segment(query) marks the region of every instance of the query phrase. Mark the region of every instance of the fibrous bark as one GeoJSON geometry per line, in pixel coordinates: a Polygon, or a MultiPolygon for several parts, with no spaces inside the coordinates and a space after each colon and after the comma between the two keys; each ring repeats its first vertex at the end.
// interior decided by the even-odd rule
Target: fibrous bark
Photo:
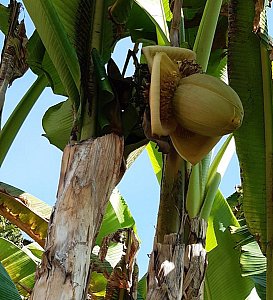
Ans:
{"type": "Polygon", "coordinates": [[[190,220],[190,230],[189,241],[187,245],[185,250],[184,263],[184,272],[183,291],[183,295],[182,299],[200,300],[203,299],[204,284],[204,280],[207,263],[207,254],[205,248],[205,243],[207,227],[207,222],[199,217],[190,220]]]}
{"type": "Polygon", "coordinates": [[[148,290],[147,299],[167,300],[171,300],[182,299],[182,295],[183,293],[182,288],[183,284],[184,254],[185,249],[184,245],[180,243],[179,234],[168,234],[170,235],[165,235],[163,243],[155,242],[153,250],[150,259],[148,274],[148,290]]]}
{"type": "Polygon", "coordinates": [[[189,220],[190,231],[187,245],[183,241],[184,239],[181,234],[170,234],[165,236],[163,243],[154,242],[154,247],[151,255],[148,273],[148,290],[147,299],[152,300],[199,300],[203,299],[204,282],[204,278],[207,265],[207,256],[205,248],[205,242],[207,226],[207,222],[197,217],[196,218],[189,220]]]}
{"type": "Polygon", "coordinates": [[[66,300],[71,299],[75,300],[86,299],[87,288],[90,271],[90,255],[100,226],[107,202],[113,189],[120,179],[120,171],[123,154],[123,139],[113,133],[93,140],[89,140],[73,145],[67,146],[64,151],[56,205],[52,214],[49,224],[48,233],[45,250],[40,268],[37,271],[37,280],[31,298],[33,300],[57,300],[66,300]]]}

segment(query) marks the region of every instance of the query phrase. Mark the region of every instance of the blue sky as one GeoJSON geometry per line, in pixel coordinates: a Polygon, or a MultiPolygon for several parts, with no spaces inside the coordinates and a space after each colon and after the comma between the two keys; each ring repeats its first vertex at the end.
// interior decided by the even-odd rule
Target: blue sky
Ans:
{"type": "MultiPolygon", "coordinates": [[[[14,142],[0,170],[0,181],[6,182],[32,194],[51,205],[55,203],[60,167],[62,152],[55,147],[49,144],[48,140],[42,136],[43,131],[41,123],[42,117],[49,107],[63,100],[63,98],[52,94],[51,89],[47,88],[43,93],[26,120],[14,142]]],[[[141,248],[138,258],[141,276],[145,273],[148,265],[148,254],[152,248],[153,238],[159,200],[159,186],[155,177],[146,152],[145,150],[142,154],[127,172],[118,187],[121,193],[127,202],[136,221],[139,235],[142,241],[141,248]]],[[[15,81],[12,86],[7,92],[6,101],[4,108],[3,121],[4,122],[25,93],[37,77],[29,70],[24,77],[15,81]]],[[[234,186],[240,183],[237,158],[234,156],[223,180],[221,184],[221,189],[225,196],[227,196],[234,192],[234,186]]],[[[114,59],[119,66],[123,65],[127,54],[127,50],[130,45],[130,40],[126,39],[117,45],[114,55],[114,59]]],[[[25,20],[27,28],[27,33],[29,37],[33,30],[33,26],[26,12],[25,13],[25,20]]],[[[269,21],[269,27],[272,28],[272,12],[270,12],[269,21]]],[[[3,36],[0,32],[0,47],[2,50],[3,36]]],[[[7,5],[10,1],[1,1],[2,4],[7,5]]],[[[128,71],[132,72],[132,68],[128,71]]]]}

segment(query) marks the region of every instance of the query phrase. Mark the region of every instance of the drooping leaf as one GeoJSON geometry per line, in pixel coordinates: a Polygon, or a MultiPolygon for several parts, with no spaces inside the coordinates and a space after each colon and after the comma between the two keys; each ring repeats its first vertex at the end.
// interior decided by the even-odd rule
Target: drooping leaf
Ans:
{"type": "MultiPolygon", "coordinates": [[[[0,213],[11,222],[16,225],[25,232],[42,246],[44,246],[45,239],[47,232],[48,220],[50,216],[51,211],[51,207],[46,204],[40,200],[27,193],[23,193],[17,196],[13,196],[8,193],[6,184],[4,189],[0,188],[0,213]]],[[[11,188],[13,192],[14,192],[14,188],[11,188]]]]}
{"type": "Polygon", "coordinates": [[[91,257],[91,261],[93,266],[92,270],[98,272],[96,273],[101,273],[105,275],[106,279],[110,275],[113,269],[112,266],[106,259],[102,260],[100,259],[98,255],[99,253],[99,247],[97,246],[95,246],[92,252],[91,257]]]}
{"type": "Polygon", "coordinates": [[[57,104],[49,108],[46,112],[43,118],[42,123],[43,127],[46,132],[44,136],[48,139],[50,143],[54,145],[61,150],[67,145],[70,139],[73,123],[73,110],[72,103],[69,98],[65,101],[57,104]]]}
{"type": "Polygon", "coordinates": [[[18,132],[29,113],[41,94],[44,89],[47,85],[48,81],[43,75],[36,79],[36,80],[23,97],[11,114],[0,133],[0,166],[1,166],[18,132]]]}
{"type": "Polygon", "coordinates": [[[42,258],[42,256],[44,252],[44,250],[38,243],[34,242],[27,245],[28,246],[23,247],[23,251],[27,253],[30,257],[30,254],[28,253],[32,253],[34,257],[34,260],[37,261],[41,260],[42,258]]]}
{"type": "Polygon", "coordinates": [[[132,8],[131,14],[126,25],[130,33],[131,38],[133,42],[142,42],[146,40],[154,41],[155,44],[157,40],[156,28],[150,17],[145,13],[144,15],[143,10],[136,2],[135,2],[132,8]]]}
{"type": "Polygon", "coordinates": [[[242,252],[241,256],[240,261],[242,268],[242,275],[244,276],[248,276],[257,275],[265,272],[266,270],[266,258],[262,253],[256,241],[254,241],[242,246],[242,252]]]}
{"type": "Polygon", "coordinates": [[[37,31],[35,30],[29,41],[27,45],[28,56],[27,57],[27,61],[32,71],[39,76],[44,75],[48,79],[48,83],[51,87],[54,93],[60,95],[67,96],[67,93],[63,85],[59,75],[52,61],[49,56],[39,35],[37,31]]]}
{"type": "Polygon", "coordinates": [[[158,41],[158,45],[169,45],[169,32],[167,24],[163,5],[162,0],[156,1],[158,0],[135,0],[138,5],[143,8],[143,9],[150,18],[156,27],[157,37],[158,41]]]}
{"type": "Polygon", "coordinates": [[[1,262],[0,263],[0,299],[11,300],[21,300],[20,294],[19,293],[7,272],[3,266],[1,262]]]}
{"type": "Polygon", "coordinates": [[[29,296],[29,291],[33,288],[35,281],[35,272],[37,263],[33,260],[22,250],[6,239],[0,238],[0,260],[8,273],[12,280],[15,284],[20,294],[25,296],[29,296]]]}
{"type": "Polygon", "coordinates": [[[92,56],[94,65],[94,68],[96,75],[99,87],[98,98],[99,96],[98,107],[98,123],[101,129],[101,133],[115,132],[121,134],[122,130],[121,125],[120,113],[121,113],[119,104],[113,92],[111,84],[109,80],[102,60],[97,50],[93,48],[92,52],[92,56]]]}
{"type": "MultiPolygon", "coordinates": [[[[271,155],[266,157],[266,151],[267,143],[271,141],[272,131],[268,133],[266,138],[265,133],[264,95],[263,86],[264,85],[262,69],[261,52],[261,44],[259,39],[253,31],[254,3],[249,3],[249,5],[245,5],[241,2],[231,1],[230,6],[229,40],[228,63],[228,70],[230,86],[238,93],[242,102],[244,109],[244,118],[242,126],[234,133],[237,152],[241,168],[241,172],[243,189],[243,199],[244,213],[247,223],[252,234],[256,235],[262,248],[265,253],[267,236],[266,231],[266,200],[270,195],[265,192],[267,191],[272,195],[272,190],[268,184],[272,183],[272,175],[266,173],[266,166],[272,168],[271,155]]],[[[269,103],[269,108],[272,109],[272,100],[270,96],[269,103]]],[[[267,108],[266,110],[269,117],[273,114],[267,108]]]]}
{"type": "Polygon", "coordinates": [[[131,11],[134,1],[135,0],[116,0],[112,6],[111,7],[109,13],[111,16],[111,17],[116,24],[124,25],[127,21],[129,16],[130,16],[131,11]]]}
{"type": "Polygon", "coordinates": [[[221,193],[218,192],[214,202],[208,224],[207,237],[208,265],[205,277],[205,299],[212,299],[231,300],[229,299],[240,300],[245,299],[250,293],[253,287],[253,283],[250,279],[242,277],[239,263],[240,255],[240,251],[235,248],[236,244],[236,241],[230,233],[228,227],[232,225],[239,226],[238,222],[234,216],[229,206],[221,193]]]}
{"type": "Polygon", "coordinates": [[[0,123],[1,123],[1,119],[3,107],[5,102],[5,96],[8,86],[10,86],[14,80],[23,76],[27,70],[28,66],[26,60],[26,44],[28,40],[26,34],[25,26],[23,21],[19,22],[19,16],[21,4],[16,1],[11,1],[9,5],[9,11],[8,32],[6,36],[5,36],[3,48],[1,53],[0,72],[0,123]]]}
{"type": "MultiPolygon", "coordinates": [[[[138,275],[138,267],[136,264],[135,257],[137,252],[139,248],[139,243],[137,238],[133,230],[130,227],[129,229],[121,230],[116,233],[120,234],[120,242],[116,244],[123,244],[123,251],[119,253],[121,254],[120,260],[116,263],[110,276],[108,282],[106,291],[105,300],[119,299],[116,295],[123,295],[128,296],[130,290],[130,293],[136,293],[136,287],[138,275]]],[[[116,234],[114,234],[111,239],[113,242],[116,237],[116,234]]],[[[105,247],[104,243],[101,249],[103,250],[105,247]]],[[[107,243],[109,244],[109,240],[107,243]]]]}
{"type": "MultiPolygon", "coordinates": [[[[79,105],[80,75],[80,69],[76,52],[69,39],[63,24],[61,21],[56,9],[50,0],[42,1],[25,0],[24,3],[32,19],[44,45],[61,79],[67,93],[71,98],[74,104],[79,105]]],[[[67,13],[68,17],[76,12],[74,10],[68,11],[72,7],[68,6],[62,13],[67,13]]]]}
{"type": "Polygon", "coordinates": [[[253,281],[254,281],[255,285],[256,291],[261,300],[266,300],[266,272],[256,275],[250,276],[253,281]]]}
{"type": "Polygon", "coordinates": [[[133,227],[135,226],[135,222],[133,218],[127,205],[122,197],[117,190],[114,190],[110,198],[102,223],[96,242],[99,245],[104,237],[110,234],[115,232],[120,229],[133,227]]]}
{"type": "Polygon", "coordinates": [[[150,142],[147,146],[146,149],[148,153],[153,169],[159,183],[161,182],[162,172],[162,154],[158,152],[157,148],[156,150],[156,145],[154,142],[150,142]]]}
{"type": "Polygon", "coordinates": [[[239,238],[239,242],[237,244],[237,249],[241,249],[240,264],[241,264],[242,276],[250,278],[254,282],[256,290],[259,296],[262,300],[266,300],[266,279],[267,261],[265,256],[263,255],[259,246],[252,235],[250,233],[246,226],[238,227],[239,228],[234,227],[231,232],[234,236],[239,238]]]}

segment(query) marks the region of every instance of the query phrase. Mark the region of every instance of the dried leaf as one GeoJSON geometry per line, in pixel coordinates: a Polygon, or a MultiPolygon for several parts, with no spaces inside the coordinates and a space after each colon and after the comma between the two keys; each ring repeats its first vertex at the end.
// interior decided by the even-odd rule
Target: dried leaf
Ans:
{"type": "MultiPolygon", "coordinates": [[[[105,239],[105,243],[109,245],[109,241],[114,239],[115,241],[120,240],[123,245],[123,252],[120,260],[114,268],[108,280],[107,290],[106,293],[105,300],[113,299],[115,294],[121,292],[125,293],[125,299],[136,299],[137,295],[135,281],[138,276],[136,275],[138,269],[135,262],[135,257],[137,252],[139,248],[139,243],[137,238],[132,228],[120,230],[115,234],[113,234],[107,239],[105,239]],[[122,291],[119,290],[122,289],[122,291]]],[[[105,254],[105,247],[104,245],[103,253],[105,254]]]]}
{"type": "Polygon", "coordinates": [[[256,0],[255,5],[255,14],[253,22],[253,30],[256,34],[257,33],[260,27],[260,16],[264,8],[264,0],[256,0]]]}
{"type": "Polygon", "coordinates": [[[19,25],[18,19],[20,11],[21,4],[15,1],[11,1],[10,8],[9,29],[8,34],[5,39],[3,49],[1,54],[0,73],[0,121],[1,119],[1,115],[5,99],[5,94],[8,86],[10,86],[15,79],[21,77],[27,71],[28,67],[26,60],[26,44],[28,40],[26,34],[25,26],[23,20],[19,25]]]}

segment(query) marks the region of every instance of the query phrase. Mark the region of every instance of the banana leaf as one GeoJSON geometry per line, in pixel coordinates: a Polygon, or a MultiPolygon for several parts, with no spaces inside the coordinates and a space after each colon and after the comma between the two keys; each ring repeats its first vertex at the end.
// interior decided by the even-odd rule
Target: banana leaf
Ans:
{"type": "Polygon", "coordinates": [[[5,268],[12,280],[15,284],[20,294],[24,296],[29,296],[29,291],[33,288],[35,281],[35,273],[36,267],[38,263],[37,261],[33,259],[21,249],[6,239],[0,238],[0,261],[5,268]]]}
{"type": "Polygon", "coordinates": [[[0,297],[1,299],[10,300],[20,300],[21,298],[19,293],[10,277],[5,269],[2,264],[1,262],[0,265],[0,297]]]}
{"type": "MultiPolygon", "coordinates": [[[[242,126],[235,133],[236,147],[241,169],[243,192],[243,200],[244,212],[247,223],[251,233],[255,235],[264,253],[266,252],[267,236],[266,224],[267,216],[266,200],[272,193],[272,173],[268,168],[272,167],[271,155],[272,151],[272,119],[266,124],[266,118],[272,118],[272,100],[269,95],[268,104],[264,103],[265,91],[265,75],[269,80],[270,84],[267,84],[267,88],[271,89],[271,72],[267,73],[263,66],[269,60],[268,56],[261,60],[262,50],[266,45],[261,44],[260,38],[254,33],[253,24],[255,13],[254,2],[244,3],[235,1],[231,1],[230,6],[229,40],[228,63],[228,70],[230,86],[238,93],[242,102],[245,114],[242,126]],[[269,156],[265,153],[268,152],[269,156]]],[[[266,17],[263,13],[261,17],[262,24],[266,25],[266,17]]],[[[267,36],[266,28],[261,28],[267,36]]]]}
{"type": "Polygon", "coordinates": [[[2,4],[0,4],[0,30],[6,35],[8,34],[9,20],[10,9],[2,4]]]}

